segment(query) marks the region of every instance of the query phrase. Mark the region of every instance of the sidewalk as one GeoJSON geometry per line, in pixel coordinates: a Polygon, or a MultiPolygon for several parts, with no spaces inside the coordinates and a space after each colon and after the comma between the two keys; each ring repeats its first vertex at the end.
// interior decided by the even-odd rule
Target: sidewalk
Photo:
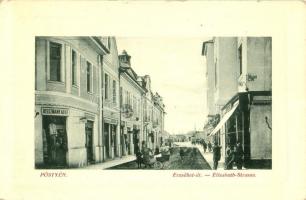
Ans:
{"type": "MultiPolygon", "coordinates": [[[[205,152],[204,154],[204,150],[202,146],[203,145],[193,145],[195,148],[196,146],[204,158],[208,163],[213,170],[213,153],[211,152],[205,152]]],[[[219,160],[217,170],[224,170],[224,164],[225,166],[224,157],[221,157],[220,162],[219,160]]]]}
{"type": "MultiPolygon", "coordinates": [[[[193,147],[197,147],[206,161],[208,162],[212,169],[213,169],[213,153],[211,152],[205,152],[204,154],[204,150],[202,146],[203,145],[193,145],[193,147]]],[[[224,157],[221,156],[221,158],[219,162],[218,161],[218,165],[217,170],[225,170],[225,162],[224,157]]],[[[237,170],[237,166],[233,166],[233,169],[231,170],[237,170]]],[[[243,167],[242,166],[242,170],[244,170],[247,168],[243,167]]]]}
{"type": "Polygon", "coordinates": [[[129,162],[136,160],[136,156],[134,155],[127,155],[129,156],[125,156],[121,158],[115,158],[114,160],[110,160],[102,163],[93,164],[82,168],[83,169],[105,169],[116,166],[117,165],[123,164],[129,162]]]}

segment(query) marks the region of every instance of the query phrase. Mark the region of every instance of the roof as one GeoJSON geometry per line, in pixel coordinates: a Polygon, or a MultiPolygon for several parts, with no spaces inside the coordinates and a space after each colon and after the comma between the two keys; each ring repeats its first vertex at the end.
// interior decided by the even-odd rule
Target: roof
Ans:
{"type": "Polygon", "coordinates": [[[200,54],[205,55],[206,55],[207,51],[207,44],[211,44],[215,42],[213,40],[209,40],[204,42],[203,41],[202,48],[202,53],[200,54]]]}

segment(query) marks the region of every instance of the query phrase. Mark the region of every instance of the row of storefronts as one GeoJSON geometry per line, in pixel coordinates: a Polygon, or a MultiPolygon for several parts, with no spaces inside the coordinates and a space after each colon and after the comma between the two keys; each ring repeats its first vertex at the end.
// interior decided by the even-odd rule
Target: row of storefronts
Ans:
{"type": "Polygon", "coordinates": [[[150,140],[147,136],[152,134],[157,138],[163,129],[164,111],[164,106],[160,96],[159,101],[155,100],[158,95],[151,92],[149,75],[142,77],[137,75],[130,65],[130,56],[125,52],[118,56],[115,37],[36,37],[35,46],[35,132],[35,168],[76,168],[117,158],[128,155],[133,155],[140,148],[142,142],[147,143],[153,149],[162,144],[157,140],[150,140]],[[153,129],[153,119],[158,116],[161,123],[153,129]],[[159,112],[152,112],[158,106],[159,112]],[[153,105],[149,111],[147,104],[153,105]]]}
{"type": "Polygon", "coordinates": [[[216,37],[209,41],[203,43],[203,54],[206,58],[207,70],[207,74],[206,78],[208,86],[207,95],[207,103],[209,110],[208,120],[204,128],[204,132],[209,136],[209,140],[216,143],[222,147],[222,157],[226,158],[226,149],[235,147],[239,143],[243,148],[244,168],[262,169],[272,169],[272,51],[272,39],[269,37],[244,37],[240,38],[234,37],[216,37]]]}

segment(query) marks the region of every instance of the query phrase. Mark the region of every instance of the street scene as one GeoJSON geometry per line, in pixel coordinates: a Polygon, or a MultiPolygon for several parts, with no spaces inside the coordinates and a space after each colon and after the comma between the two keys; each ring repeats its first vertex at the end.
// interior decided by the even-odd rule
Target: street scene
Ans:
{"type": "Polygon", "coordinates": [[[169,159],[164,159],[163,161],[162,157],[156,157],[155,161],[154,158],[151,163],[151,165],[147,165],[145,162],[141,162],[141,166],[138,166],[137,161],[133,161],[119,165],[109,168],[110,169],[161,169],[172,170],[176,169],[197,170],[195,169],[202,170],[210,170],[211,168],[209,164],[205,159],[204,152],[201,152],[198,148],[198,147],[184,143],[182,144],[176,145],[170,150],[169,159]]]}
{"type": "Polygon", "coordinates": [[[126,38],[103,36],[81,36],[77,37],[57,36],[40,36],[35,38],[35,148],[35,169],[66,169],[129,170],[225,170],[272,169],[272,37],[211,37],[191,38],[126,38]]]}

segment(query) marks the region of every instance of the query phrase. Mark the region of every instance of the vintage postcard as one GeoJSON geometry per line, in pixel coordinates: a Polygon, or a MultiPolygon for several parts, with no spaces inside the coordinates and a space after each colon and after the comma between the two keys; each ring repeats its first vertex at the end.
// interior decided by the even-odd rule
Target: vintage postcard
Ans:
{"type": "Polygon", "coordinates": [[[4,57],[1,61],[1,135],[3,139],[0,146],[3,163],[0,169],[0,199],[95,199],[108,198],[187,199],[305,199],[306,176],[305,171],[305,70],[305,5],[301,2],[256,2],[142,1],[4,1],[0,3],[1,53],[4,57]]]}

